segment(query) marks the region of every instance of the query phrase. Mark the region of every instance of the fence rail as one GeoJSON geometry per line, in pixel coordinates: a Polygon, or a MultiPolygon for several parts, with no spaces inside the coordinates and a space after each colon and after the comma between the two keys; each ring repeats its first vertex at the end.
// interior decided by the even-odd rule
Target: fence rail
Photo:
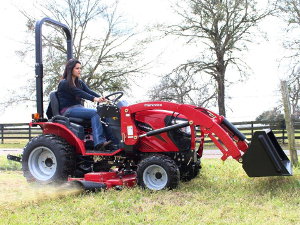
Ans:
{"type": "MultiPolygon", "coordinates": [[[[233,123],[246,137],[250,142],[255,131],[266,129],[272,129],[278,141],[283,144],[287,144],[287,132],[285,126],[285,121],[248,121],[244,122],[237,122],[233,123]]],[[[4,144],[4,141],[10,139],[25,139],[29,140],[34,137],[43,133],[39,127],[30,127],[29,123],[10,123],[8,124],[0,124],[0,134],[1,144],[4,144]]],[[[300,139],[300,120],[294,120],[295,135],[295,139],[300,139]]],[[[208,139],[205,141],[210,142],[208,139]]]]}

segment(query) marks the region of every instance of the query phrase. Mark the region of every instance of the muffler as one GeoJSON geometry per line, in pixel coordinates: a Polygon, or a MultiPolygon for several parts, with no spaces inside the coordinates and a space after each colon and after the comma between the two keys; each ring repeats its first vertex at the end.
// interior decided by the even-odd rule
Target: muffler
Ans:
{"type": "Polygon", "coordinates": [[[247,150],[242,157],[243,168],[249,177],[255,177],[278,176],[292,176],[292,168],[290,160],[288,158],[277,141],[274,134],[271,130],[265,130],[263,131],[259,131],[255,132],[250,146],[247,150]]]}

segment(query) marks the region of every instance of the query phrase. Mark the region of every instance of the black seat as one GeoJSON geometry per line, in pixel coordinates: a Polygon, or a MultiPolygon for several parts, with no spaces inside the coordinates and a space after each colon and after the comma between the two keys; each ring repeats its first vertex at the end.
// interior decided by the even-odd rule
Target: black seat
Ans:
{"type": "MultiPolygon", "coordinates": [[[[52,120],[55,119],[55,115],[56,116],[61,118],[62,115],[60,113],[59,106],[59,102],[57,94],[57,91],[52,91],[54,92],[51,92],[49,97],[50,99],[50,104],[52,111],[53,116],[52,120]]],[[[68,117],[70,122],[71,122],[75,123],[80,124],[86,127],[87,126],[91,126],[91,122],[92,121],[79,118],[72,117],[68,117]]]]}
{"type": "Polygon", "coordinates": [[[59,108],[59,103],[57,95],[57,93],[58,92],[54,91],[52,92],[51,92],[49,97],[50,99],[50,104],[52,111],[53,116],[60,115],[59,108]]]}

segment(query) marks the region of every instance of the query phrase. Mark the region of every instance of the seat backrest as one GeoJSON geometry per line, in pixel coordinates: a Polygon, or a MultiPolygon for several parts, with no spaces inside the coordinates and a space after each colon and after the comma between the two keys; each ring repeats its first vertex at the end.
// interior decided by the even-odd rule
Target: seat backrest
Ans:
{"type": "MultiPolygon", "coordinates": [[[[62,114],[60,114],[59,106],[59,102],[57,94],[57,91],[52,91],[49,96],[50,100],[50,105],[52,110],[52,114],[51,118],[62,114]]],[[[81,124],[81,125],[89,127],[91,126],[90,121],[88,118],[87,120],[80,118],[68,117],[68,120],[73,123],[81,124]]],[[[62,117],[61,116],[57,119],[60,120],[61,120],[62,117]]],[[[65,115],[62,116],[65,117],[65,115]]]]}
{"type": "Polygon", "coordinates": [[[59,103],[57,95],[57,91],[54,91],[50,93],[50,102],[52,110],[53,116],[60,115],[59,108],[59,103]]]}

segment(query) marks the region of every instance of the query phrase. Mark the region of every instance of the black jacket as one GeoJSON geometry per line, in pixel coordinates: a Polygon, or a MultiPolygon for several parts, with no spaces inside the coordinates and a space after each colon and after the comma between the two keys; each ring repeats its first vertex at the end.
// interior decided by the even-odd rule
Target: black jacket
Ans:
{"type": "Polygon", "coordinates": [[[81,100],[84,99],[92,101],[96,97],[100,97],[98,94],[88,88],[86,84],[81,80],[79,80],[79,87],[70,87],[66,79],[63,80],[61,80],[58,86],[57,94],[59,102],[59,106],[60,110],[76,105],[81,104],[81,100]]]}

